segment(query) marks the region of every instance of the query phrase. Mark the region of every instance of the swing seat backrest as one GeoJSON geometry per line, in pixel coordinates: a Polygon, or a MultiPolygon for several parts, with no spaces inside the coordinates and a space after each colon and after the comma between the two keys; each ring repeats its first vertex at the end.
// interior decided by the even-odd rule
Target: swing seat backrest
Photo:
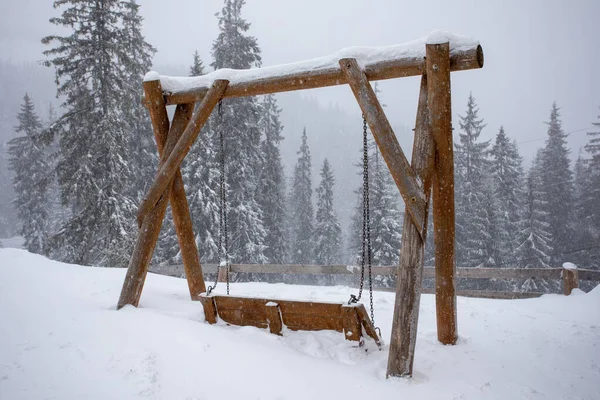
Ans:
{"type": "Polygon", "coordinates": [[[281,335],[284,327],[290,330],[297,331],[335,330],[343,333],[347,340],[362,342],[362,337],[366,335],[372,338],[380,346],[381,341],[369,317],[363,304],[352,304],[304,301],[299,301],[267,299],[218,295],[207,295],[203,293],[198,296],[204,308],[205,318],[208,323],[215,324],[219,318],[229,324],[241,326],[252,326],[264,329],[269,329],[271,333],[281,335]]]}

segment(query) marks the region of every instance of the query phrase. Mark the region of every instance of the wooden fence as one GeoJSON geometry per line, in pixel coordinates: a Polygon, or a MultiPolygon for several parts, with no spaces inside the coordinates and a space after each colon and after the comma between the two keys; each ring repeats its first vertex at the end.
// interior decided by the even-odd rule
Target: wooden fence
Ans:
{"type": "MultiPolygon", "coordinates": [[[[567,295],[571,293],[572,289],[578,288],[580,281],[600,282],[600,271],[585,269],[559,268],[457,268],[457,278],[476,279],[517,280],[537,279],[558,280],[562,282],[563,293],[567,295]]],[[[332,265],[324,266],[320,265],[276,264],[231,264],[232,280],[238,273],[267,274],[316,275],[338,275],[355,276],[359,274],[361,269],[357,266],[345,265],[332,265]]],[[[543,293],[537,292],[518,292],[479,290],[457,290],[457,294],[461,296],[470,297],[510,299],[540,297],[543,293]]],[[[150,272],[171,276],[184,277],[184,265],[150,266],[150,272]]],[[[372,270],[373,276],[390,276],[395,278],[397,266],[373,266],[372,270]]],[[[205,274],[217,274],[217,264],[203,264],[202,267],[205,274]]],[[[431,267],[424,267],[423,278],[435,278],[435,269],[431,267]]],[[[395,287],[377,287],[376,290],[387,291],[395,291],[395,287]]],[[[423,293],[435,293],[435,289],[424,287],[423,293]]]]}

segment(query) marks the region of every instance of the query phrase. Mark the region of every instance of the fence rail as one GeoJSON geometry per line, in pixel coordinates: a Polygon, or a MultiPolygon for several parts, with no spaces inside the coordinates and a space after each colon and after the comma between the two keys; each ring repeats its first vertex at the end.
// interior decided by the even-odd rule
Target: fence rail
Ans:
{"type": "MultiPolygon", "coordinates": [[[[572,289],[579,287],[579,281],[585,281],[600,282],[600,271],[587,269],[549,268],[456,268],[457,278],[478,279],[491,279],[506,280],[513,279],[524,280],[534,278],[541,279],[562,280],[564,294],[570,294],[572,289]]],[[[356,275],[360,273],[360,267],[351,265],[331,265],[271,264],[232,264],[230,271],[234,273],[281,274],[324,275],[356,275]]],[[[457,294],[462,296],[471,297],[500,298],[509,299],[539,297],[542,293],[536,292],[503,292],[483,290],[458,290],[457,294]]],[[[183,265],[170,265],[164,266],[156,265],[150,267],[150,272],[173,276],[183,276],[184,272],[183,265]]],[[[376,276],[396,276],[397,266],[373,266],[372,273],[376,276]]],[[[217,270],[217,264],[202,264],[204,274],[215,274],[217,270]]],[[[435,278],[435,267],[424,267],[423,278],[435,278]]],[[[423,288],[423,293],[435,293],[434,289],[423,288]]],[[[391,288],[378,288],[378,290],[391,291],[396,290],[391,288]]]]}

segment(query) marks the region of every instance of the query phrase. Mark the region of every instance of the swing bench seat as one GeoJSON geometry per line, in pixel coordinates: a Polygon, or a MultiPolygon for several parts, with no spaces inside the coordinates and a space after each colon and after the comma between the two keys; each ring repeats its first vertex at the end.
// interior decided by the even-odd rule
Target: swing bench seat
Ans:
{"type": "Polygon", "coordinates": [[[263,329],[268,328],[272,334],[281,335],[284,327],[294,331],[306,331],[333,330],[344,333],[346,340],[357,341],[362,345],[364,335],[372,338],[378,346],[381,346],[381,340],[363,304],[354,304],[285,300],[227,296],[202,293],[198,297],[204,308],[205,320],[211,324],[215,324],[219,318],[229,324],[241,326],[252,326],[263,329]]]}

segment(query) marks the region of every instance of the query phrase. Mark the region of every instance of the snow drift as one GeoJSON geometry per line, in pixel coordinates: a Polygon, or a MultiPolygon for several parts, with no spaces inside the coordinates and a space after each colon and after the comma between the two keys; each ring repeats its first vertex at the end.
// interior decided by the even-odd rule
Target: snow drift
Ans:
{"type": "MultiPolygon", "coordinates": [[[[503,399],[512,398],[541,399],[594,399],[600,391],[600,287],[587,294],[577,291],[574,296],[546,295],[539,299],[519,300],[491,300],[459,298],[458,307],[460,340],[456,346],[443,346],[436,341],[434,297],[423,295],[413,379],[385,379],[388,347],[379,352],[367,345],[368,352],[355,347],[336,332],[286,332],[281,338],[255,328],[205,324],[200,303],[189,301],[186,281],[149,274],[139,308],[114,309],[126,270],[84,267],[59,263],[16,249],[0,249],[0,399],[108,399],[150,398],[155,399],[321,399],[336,398],[503,399]]],[[[234,294],[345,302],[352,290],[345,287],[317,287],[276,284],[248,283],[231,285],[234,294]]],[[[375,296],[376,322],[381,328],[384,339],[389,339],[394,294],[377,292],[375,296]]]]}

